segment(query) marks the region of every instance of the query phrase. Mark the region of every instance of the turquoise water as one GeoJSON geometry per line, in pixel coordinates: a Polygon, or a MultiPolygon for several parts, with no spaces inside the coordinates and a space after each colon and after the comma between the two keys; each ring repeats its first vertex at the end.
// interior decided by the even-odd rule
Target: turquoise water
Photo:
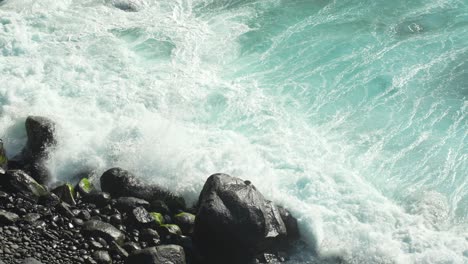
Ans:
{"type": "Polygon", "coordinates": [[[59,123],[60,144],[51,155],[48,165],[57,180],[71,179],[74,173],[91,167],[99,173],[112,166],[124,167],[149,180],[162,184],[194,201],[207,177],[214,172],[224,172],[250,180],[269,198],[290,208],[299,219],[303,236],[312,248],[298,253],[291,263],[320,263],[320,258],[339,256],[349,263],[468,263],[468,147],[467,143],[468,53],[468,2],[455,0],[399,1],[252,0],[102,1],[6,0],[0,4],[0,132],[11,157],[25,144],[24,118],[30,114],[49,116],[59,123]],[[130,6],[138,12],[125,12],[115,7],[130,6]]]}

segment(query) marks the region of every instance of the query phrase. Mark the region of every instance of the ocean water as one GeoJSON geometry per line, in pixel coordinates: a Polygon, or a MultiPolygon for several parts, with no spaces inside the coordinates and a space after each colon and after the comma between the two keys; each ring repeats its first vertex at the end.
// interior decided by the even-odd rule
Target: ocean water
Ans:
{"type": "Polygon", "coordinates": [[[4,0],[0,4],[0,133],[11,158],[25,145],[24,121],[27,115],[45,115],[58,122],[59,145],[51,154],[48,165],[56,181],[72,180],[75,173],[91,169],[99,174],[111,166],[123,167],[148,180],[164,185],[193,203],[210,173],[222,172],[250,180],[270,199],[289,208],[299,220],[301,231],[310,248],[299,250],[290,263],[318,263],[338,257],[349,263],[468,263],[468,2],[464,0],[341,0],[142,0],[138,1],[122,0],[4,0]]]}

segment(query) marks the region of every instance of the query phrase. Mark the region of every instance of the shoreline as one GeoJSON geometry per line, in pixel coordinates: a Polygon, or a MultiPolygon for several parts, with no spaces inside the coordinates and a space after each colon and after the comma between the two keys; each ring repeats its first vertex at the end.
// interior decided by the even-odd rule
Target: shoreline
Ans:
{"type": "Polygon", "coordinates": [[[196,205],[187,207],[183,198],[160,186],[143,182],[130,172],[120,168],[112,168],[103,173],[100,179],[102,190],[98,190],[84,174],[77,183],[65,183],[49,190],[48,186],[50,175],[42,163],[57,142],[54,135],[55,123],[48,118],[29,116],[26,121],[28,141],[20,155],[8,160],[2,146],[4,161],[1,165],[0,180],[0,263],[121,263],[233,263],[280,263],[288,260],[290,250],[300,239],[297,221],[286,208],[281,207],[264,198],[251,182],[223,174],[213,174],[207,179],[196,205]]]}

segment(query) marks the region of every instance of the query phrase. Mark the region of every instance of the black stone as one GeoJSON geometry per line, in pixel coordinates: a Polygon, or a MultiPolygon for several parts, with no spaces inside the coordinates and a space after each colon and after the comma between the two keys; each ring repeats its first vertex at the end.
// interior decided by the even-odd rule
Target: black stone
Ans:
{"type": "Polygon", "coordinates": [[[26,215],[22,218],[22,221],[29,222],[27,223],[32,223],[38,221],[41,217],[41,215],[36,213],[30,213],[26,215]]]}
{"type": "Polygon", "coordinates": [[[141,248],[137,243],[133,242],[127,242],[122,245],[122,246],[127,252],[132,253],[136,251],[141,249],[141,248]]]}
{"type": "Polygon", "coordinates": [[[179,246],[175,245],[162,245],[159,246],[147,248],[133,252],[125,261],[125,264],[160,264],[164,263],[179,264],[186,264],[185,254],[183,248],[179,246]]]}
{"type": "Polygon", "coordinates": [[[110,193],[114,197],[134,197],[146,200],[146,201],[161,200],[167,204],[171,210],[175,209],[174,212],[178,209],[183,210],[185,209],[185,203],[184,199],[175,195],[163,187],[153,184],[145,184],[129,172],[120,168],[112,168],[103,173],[100,179],[102,190],[110,193]]]}
{"type": "Polygon", "coordinates": [[[287,231],[278,209],[273,203],[265,199],[261,193],[249,182],[223,174],[216,174],[209,177],[204,186],[199,198],[199,210],[195,220],[194,243],[209,263],[241,263],[249,261],[256,255],[271,247],[276,247],[287,235],[287,231]]]}
{"type": "Polygon", "coordinates": [[[153,200],[152,202],[151,200],[150,207],[151,211],[157,212],[162,214],[163,215],[167,215],[171,214],[169,208],[164,201],[158,200],[153,200]]]}
{"type": "Polygon", "coordinates": [[[85,202],[94,204],[99,207],[103,207],[109,204],[111,200],[111,196],[109,193],[105,192],[99,192],[95,191],[97,192],[92,192],[82,198],[83,201],[85,202]]]}
{"type": "Polygon", "coordinates": [[[125,235],[119,230],[113,226],[107,223],[101,221],[95,220],[90,220],[84,223],[82,231],[87,235],[95,237],[102,237],[108,242],[116,241],[119,245],[123,243],[125,238],[125,235]]]}
{"type": "Polygon", "coordinates": [[[34,159],[38,157],[42,157],[45,151],[51,146],[55,145],[57,141],[55,137],[55,123],[51,120],[45,117],[35,116],[28,116],[25,123],[28,140],[24,151],[24,155],[28,158],[34,159]]]}
{"type": "Polygon", "coordinates": [[[120,256],[124,258],[128,257],[129,254],[128,253],[124,248],[120,246],[114,241],[111,244],[110,249],[113,254],[120,256]]]}
{"type": "Polygon", "coordinates": [[[138,225],[141,226],[142,226],[154,223],[154,219],[153,218],[145,208],[141,207],[138,207],[133,209],[130,215],[130,218],[133,223],[138,225]]]}
{"type": "Polygon", "coordinates": [[[33,258],[27,258],[25,259],[20,263],[25,264],[41,264],[43,263],[33,258]]]}
{"type": "Polygon", "coordinates": [[[160,238],[159,233],[155,230],[150,228],[146,228],[142,230],[140,236],[142,241],[146,242],[152,245],[156,245],[160,243],[160,238]]]}
{"type": "Polygon", "coordinates": [[[17,214],[0,209],[0,224],[4,224],[8,225],[14,223],[19,220],[19,216],[17,214]]]}
{"type": "Polygon", "coordinates": [[[75,205],[76,204],[75,197],[75,193],[74,189],[71,185],[67,184],[62,184],[64,185],[61,185],[52,190],[52,193],[56,194],[61,200],[71,205],[75,205]]]}
{"type": "Polygon", "coordinates": [[[48,195],[48,191],[41,185],[37,182],[30,176],[21,170],[9,170],[5,175],[1,177],[0,184],[4,186],[8,190],[12,192],[19,193],[27,197],[37,201],[39,197],[48,195]]]}
{"type": "Polygon", "coordinates": [[[132,210],[137,207],[144,207],[146,210],[149,206],[149,202],[145,201],[145,200],[133,197],[121,197],[116,200],[115,207],[119,210],[123,212],[133,211],[132,210]]]}
{"type": "Polygon", "coordinates": [[[195,216],[192,214],[184,212],[183,212],[174,216],[173,219],[174,223],[180,227],[183,233],[187,235],[191,235],[193,233],[195,221],[195,216]]]}
{"type": "Polygon", "coordinates": [[[106,251],[101,250],[93,252],[92,257],[98,264],[108,264],[112,263],[112,260],[108,252],[106,251]]]}

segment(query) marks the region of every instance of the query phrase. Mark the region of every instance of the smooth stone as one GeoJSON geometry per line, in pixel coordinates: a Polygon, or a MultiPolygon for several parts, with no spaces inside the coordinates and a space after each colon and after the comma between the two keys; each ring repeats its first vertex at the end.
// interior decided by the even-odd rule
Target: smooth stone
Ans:
{"type": "Polygon", "coordinates": [[[120,197],[116,200],[115,207],[119,210],[125,212],[131,211],[132,210],[137,207],[144,207],[146,210],[149,206],[149,202],[145,200],[133,197],[120,197]]]}
{"type": "Polygon", "coordinates": [[[183,212],[174,216],[173,219],[174,223],[178,225],[181,229],[183,234],[190,235],[193,233],[195,221],[195,215],[189,213],[183,212]]]}
{"type": "Polygon", "coordinates": [[[19,216],[17,214],[0,209],[0,224],[5,224],[7,225],[12,224],[19,220],[19,216]]]}
{"type": "Polygon", "coordinates": [[[99,250],[92,253],[92,258],[99,264],[111,264],[112,262],[112,260],[108,252],[107,251],[99,250]]]}
{"type": "Polygon", "coordinates": [[[178,209],[184,210],[186,206],[183,198],[175,195],[165,188],[158,185],[145,183],[143,182],[130,172],[120,168],[112,168],[103,173],[100,179],[102,191],[108,192],[114,197],[134,197],[146,200],[146,201],[161,200],[167,204],[171,210],[174,209],[174,211],[178,209]]]}
{"type": "Polygon", "coordinates": [[[210,262],[240,263],[249,261],[254,256],[270,248],[280,246],[287,235],[286,225],[280,215],[279,209],[270,201],[266,200],[250,181],[246,181],[224,174],[214,174],[207,179],[199,198],[199,209],[195,220],[194,243],[203,255],[210,262]]]}
{"type": "Polygon", "coordinates": [[[119,245],[123,243],[125,239],[125,235],[119,230],[113,226],[107,223],[101,221],[95,220],[90,220],[86,222],[85,222],[83,226],[82,230],[85,234],[96,237],[102,237],[108,242],[116,241],[119,245]]]}
{"type": "Polygon", "coordinates": [[[162,245],[159,246],[147,248],[133,252],[124,262],[126,264],[160,264],[164,263],[177,264],[186,264],[185,253],[182,247],[177,245],[162,245]]]}

